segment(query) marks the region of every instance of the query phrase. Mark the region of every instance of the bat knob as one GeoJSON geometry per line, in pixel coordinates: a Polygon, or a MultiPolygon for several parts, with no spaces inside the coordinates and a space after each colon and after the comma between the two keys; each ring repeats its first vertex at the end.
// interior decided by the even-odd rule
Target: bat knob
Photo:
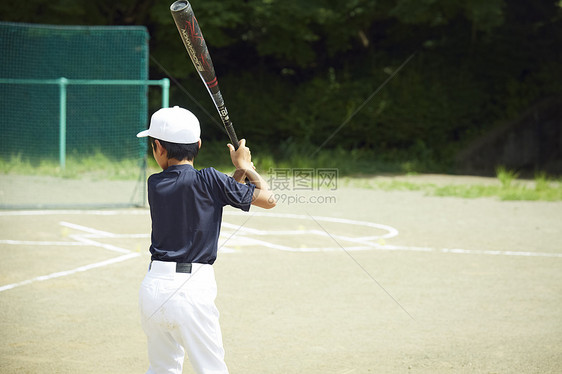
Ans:
{"type": "Polygon", "coordinates": [[[188,2],[184,0],[179,0],[177,1],[176,1],[171,5],[170,10],[174,12],[180,11],[188,7],[188,2]]]}

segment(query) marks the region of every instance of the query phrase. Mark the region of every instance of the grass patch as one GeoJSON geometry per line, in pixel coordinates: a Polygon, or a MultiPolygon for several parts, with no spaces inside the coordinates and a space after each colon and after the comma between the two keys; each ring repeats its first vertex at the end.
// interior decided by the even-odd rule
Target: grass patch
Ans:
{"type": "Polygon", "coordinates": [[[13,155],[8,158],[0,158],[0,174],[7,174],[49,176],[72,179],[78,179],[85,178],[109,180],[134,180],[139,178],[141,167],[141,160],[135,159],[127,159],[119,160],[111,159],[100,152],[95,153],[87,156],[68,156],[63,170],[57,160],[48,159],[32,161],[28,159],[24,159],[21,155],[13,155]]]}
{"type": "Polygon", "coordinates": [[[498,183],[486,184],[454,184],[438,185],[430,183],[423,183],[400,180],[382,181],[356,180],[348,180],[346,185],[351,185],[355,187],[372,188],[387,191],[421,191],[430,196],[467,198],[497,198],[503,201],[562,201],[562,180],[556,180],[549,178],[543,173],[538,173],[532,181],[527,180],[523,181],[517,179],[517,174],[498,167],[496,179],[498,183]]]}
{"type": "Polygon", "coordinates": [[[517,180],[518,174],[512,171],[507,170],[500,166],[496,171],[496,176],[499,183],[496,185],[467,185],[445,186],[434,189],[434,195],[439,196],[451,196],[467,198],[492,197],[497,197],[502,200],[548,201],[562,201],[562,180],[557,180],[549,179],[545,173],[538,173],[535,177],[533,181],[523,181],[517,180]]]}
{"type": "MultiPolygon", "coordinates": [[[[285,141],[275,149],[263,148],[258,145],[248,144],[252,151],[253,162],[260,173],[266,173],[270,170],[286,168],[292,169],[307,168],[334,168],[339,170],[339,174],[343,176],[350,176],[359,174],[366,175],[385,173],[401,173],[446,172],[445,167],[439,168],[428,164],[392,156],[384,157],[376,154],[372,151],[356,149],[349,151],[341,148],[331,149],[323,149],[315,153],[314,147],[285,141]]],[[[225,142],[203,141],[201,150],[195,161],[195,165],[198,169],[212,166],[221,171],[233,169],[225,142]]]]}
{"type": "Polygon", "coordinates": [[[399,180],[392,180],[390,181],[383,181],[376,184],[377,188],[386,191],[427,191],[435,186],[432,184],[422,184],[418,183],[399,180]]]}
{"type": "Polygon", "coordinates": [[[430,193],[435,196],[449,197],[472,198],[493,197],[499,195],[500,188],[498,186],[478,185],[447,185],[445,186],[435,187],[430,193]]]}
{"type": "MultiPolygon", "coordinates": [[[[316,170],[330,168],[338,170],[339,185],[343,186],[391,191],[420,191],[432,196],[468,198],[497,198],[501,200],[562,201],[562,180],[555,180],[542,173],[536,175],[533,181],[523,181],[518,179],[518,174],[500,166],[496,172],[496,183],[488,184],[453,184],[439,185],[399,179],[379,180],[369,177],[373,175],[387,174],[394,175],[416,175],[427,171],[427,165],[413,162],[395,162],[377,161],[373,155],[361,151],[349,152],[339,149],[327,151],[320,151],[311,158],[304,157],[305,149],[288,149],[286,153],[276,157],[265,150],[256,150],[252,148],[253,154],[253,160],[259,172],[268,180],[276,170],[287,169],[292,173],[296,170],[311,168],[316,170]]],[[[225,144],[219,143],[204,144],[194,166],[199,169],[211,166],[226,173],[234,172],[225,144]]],[[[149,156],[149,165],[151,173],[160,171],[158,166],[149,156]]],[[[435,169],[429,168],[433,173],[435,169]]]]}
{"type": "MultiPolygon", "coordinates": [[[[562,179],[557,180],[550,178],[544,173],[538,173],[532,181],[518,179],[518,174],[503,167],[498,168],[496,172],[496,183],[488,184],[453,184],[439,185],[401,179],[379,180],[368,176],[384,174],[398,175],[402,174],[413,175],[424,172],[425,166],[413,167],[414,163],[377,161],[373,155],[360,151],[347,152],[340,149],[320,151],[311,158],[303,157],[304,150],[293,150],[277,157],[265,150],[253,150],[253,160],[259,172],[267,179],[275,176],[276,169],[289,169],[292,175],[297,169],[337,169],[339,186],[379,189],[386,191],[420,191],[432,196],[471,198],[498,198],[502,200],[562,201],[562,179]],[[368,175],[364,179],[356,175],[368,175]]],[[[9,158],[0,158],[0,174],[38,175],[77,179],[86,178],[108,180],[134,180],[139,178],[142,160],[129,159],[119,160],[112,159],[99,152],[86,156],[68,156],[65,169],[61,169],[57,160],[45,160],[31,161],[15,154],[9,158]]],[[[225,143],[203,143],[203,147],[195,163],[195,168],[200,169],[212,166],[225,173],[232,173],[234,169],[225,143]]],[[[162,171],[153,158],[149,155],[147,175],[162,171]]],[[[313,183],[323,184],[316,179],[313,183]]]]}

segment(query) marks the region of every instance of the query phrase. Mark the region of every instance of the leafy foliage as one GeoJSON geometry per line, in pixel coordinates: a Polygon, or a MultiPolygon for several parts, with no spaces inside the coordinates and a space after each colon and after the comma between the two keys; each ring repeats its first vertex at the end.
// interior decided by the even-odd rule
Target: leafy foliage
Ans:
{"type": "MultiPolygon", "coordinates": [[[[558,0],[535,1],[475,0],[351,0],[343,2],[332,0],[192,0],[192,4],[210,49],[224,97],[239,134],[275,157],[285,157],[292,152],[304,157],[320,147],[326,150],[346,149],[348,158],[353,149],[376,160],[412,161],[441,170],[450,170],[452,158],[459,147],[501,122],[515,118],[542,98],[562,95],[562,49],[556,47],[562,44],[562,8],[558,0]],[[409,55],[416,53],[412,61],[371,99],[367,100],[409,55]]],[[[3,21],[65,24],[110,25],[146,25],[151,35],[151,78],[174,77],[170,104],[191,107],[202,120],[206,140],[225,140],[224,133],[209,117],[215,115],[215,110],[189,61],[169,13],[170,0],[125,0],[117,2],[108,0],[28,0],[24,2],[3,2],[0,6],[3,21]]],[[[151,104],[154,111],[160,103],[156,97],[151,104]]]]}

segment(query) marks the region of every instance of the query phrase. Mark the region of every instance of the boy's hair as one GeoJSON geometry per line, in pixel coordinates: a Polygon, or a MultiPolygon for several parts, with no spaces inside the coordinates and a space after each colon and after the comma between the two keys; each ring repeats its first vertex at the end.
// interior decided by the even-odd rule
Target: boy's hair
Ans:
{"type": "MultiPolygon", "coordinates": [[[[186,144],[182,144],[169,142],[158,139],[160,143],[167,151],[167,155],[168,159],[176,158],[179,161],[187,160],[188,161],[193,161],[197,155],[199,150],[199,146],[198,142],[194,143],[186,144]]],[[[156,150],[155,138],[150,137],[150,142],[154,150],[156,150]]]]}

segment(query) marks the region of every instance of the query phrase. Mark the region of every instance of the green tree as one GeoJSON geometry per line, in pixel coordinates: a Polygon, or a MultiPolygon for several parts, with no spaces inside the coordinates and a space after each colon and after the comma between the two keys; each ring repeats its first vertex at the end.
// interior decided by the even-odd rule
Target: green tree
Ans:
{"type": "MultiPolygon", "coordinates": [[[[192,4],[208,44],[229,110],[239,132],[271,151],[286,155],[287,150],[305,152],[321,145],[326,149],[339,147],[349,151],[354,149],[390,159],[427,159],[446,164],[459,146],[503,121],[514,118],[544,97],[561,96],[562,65],[562,10],[560,0],[527,1],[483,0],[351,0],[343,2],[332,0],[192,0],[192,4]],[[365,102],[412,52],[416,57],[376,95],[365,102]],[[341,127],[337,137],[331,135],[341,127]]],[[[169,12],[170,1],[126,0],[121,1],[53,0],[30,0],[23,2],[4,2],[0,6],[3,21],[95,25],[145,25],[150,32],[151,66],[150,76],[155,79],[170,75],[174,80],[171,96],[173,103],[193,107],[203,121],[212,122],[203,111],[214,114],[214,108],[189,61],[169,12]]],[[[209,125],[207,135],[210,139],[224,139],[219,126],[209,125]]]]}

